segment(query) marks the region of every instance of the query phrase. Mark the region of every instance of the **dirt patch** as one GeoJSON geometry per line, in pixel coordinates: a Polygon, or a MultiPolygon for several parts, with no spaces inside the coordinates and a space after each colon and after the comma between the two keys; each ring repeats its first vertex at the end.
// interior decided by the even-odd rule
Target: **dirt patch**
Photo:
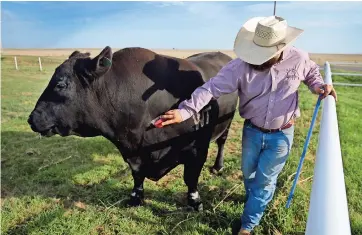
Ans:
{"type": "Polygon", "coordinates": [[[21,95],[24,96],[31,96],[34,94],[31,92],[21,92],[21,95]]]}
{"type": "Polygon", "coordinates": [[[231,181],[236,181],[234,180],[238,181],[242,180],[242,175],[243,175],[241,171],[237,171],[235,172],[234,172],[226,178],[228,179],[226,180],[231,181]]]}
{"type": "Polygon", "coordinates": [[[169,182],[171,182],[177,178],[178,178],[178,177],[172,174],[167,174],[158,181],[157,180],[156,185],[164,187],[168,185],[169,182]]]}

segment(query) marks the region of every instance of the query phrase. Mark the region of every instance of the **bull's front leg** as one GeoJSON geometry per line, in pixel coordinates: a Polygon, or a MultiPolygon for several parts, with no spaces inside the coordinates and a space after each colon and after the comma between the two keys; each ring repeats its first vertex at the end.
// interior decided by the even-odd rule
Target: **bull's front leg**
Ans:
{"type": "Polygon", "coordinates": [[[131,206],[139,206],[143,203],[144,195],[144,190],[143,185],[145,177],[141,175],[138,172],[132,171],[132,175],[134,180],[134,186],[131,193],[129,202],[127,203],[131,206]]]}
{"type": "MultiPolygon", "coordinates": [[[[203,210],[203,206],[201,198],[197,188],[199,175],[201,171],[201,169],[199,170],[194,168],[200,168],[198,167],[192,166],[188,164],[184,166],[184,180],[188,188],[187,197],[188,206],[190,206],[196,211],[201,211],[203,210]]],[[[202,167],[203,166],[199,167],[202,168],[202,167]]]]}

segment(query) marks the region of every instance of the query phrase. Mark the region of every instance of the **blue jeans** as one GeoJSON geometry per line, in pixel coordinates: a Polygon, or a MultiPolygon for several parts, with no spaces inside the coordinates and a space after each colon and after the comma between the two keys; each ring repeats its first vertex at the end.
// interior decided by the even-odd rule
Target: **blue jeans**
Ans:
{"type": "Polygon", "coordinates": [[[242,169],[247,200],[246,201],[244,210],[241,219],[242,228],[251,231],[260,221],[267,205],[272,199],[275,191],[277,178],[284,166],[290,152],[293,141],[294,131],[294,124],[292,127],[273,133],[263,133],[258,129],[253,127],[247,122],[244,123],[242,142],[242,169]]]}

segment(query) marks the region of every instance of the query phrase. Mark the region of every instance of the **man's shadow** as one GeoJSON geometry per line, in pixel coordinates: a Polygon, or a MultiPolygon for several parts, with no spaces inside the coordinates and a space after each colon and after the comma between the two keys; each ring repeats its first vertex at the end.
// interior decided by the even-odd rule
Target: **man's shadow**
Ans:
{"type": "MultiPolygon", "coordinates": [[[[194,70],[184,70],[180,69],[180,62],[175,59],[158,55],[156,55],[154,59],[146,63],[143,69],[143,73],[151,80],[155,83],[142,95],[142,99],[145,101],[149,99],[155,92],[165,90],[175,98],[182,100],[189,98],[193,91],[204,83],[201,73],[196,68],[196,66],[194,70]]],[[[192,64],[188,64],[185,66],[192,66],[192,64]]]]}

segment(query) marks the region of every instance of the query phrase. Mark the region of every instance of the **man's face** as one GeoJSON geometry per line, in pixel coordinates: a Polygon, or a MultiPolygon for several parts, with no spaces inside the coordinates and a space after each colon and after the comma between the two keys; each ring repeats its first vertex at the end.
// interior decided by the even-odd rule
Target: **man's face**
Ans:
{"type": "Polygon", "coordinates": [[[274,57],[271,59],[260,65],[256,65],[250,64],[252,68],[259,71],[263,71],[269,69],[275,64],[282,58],[282,53],[278,54],[274,57]]]}

